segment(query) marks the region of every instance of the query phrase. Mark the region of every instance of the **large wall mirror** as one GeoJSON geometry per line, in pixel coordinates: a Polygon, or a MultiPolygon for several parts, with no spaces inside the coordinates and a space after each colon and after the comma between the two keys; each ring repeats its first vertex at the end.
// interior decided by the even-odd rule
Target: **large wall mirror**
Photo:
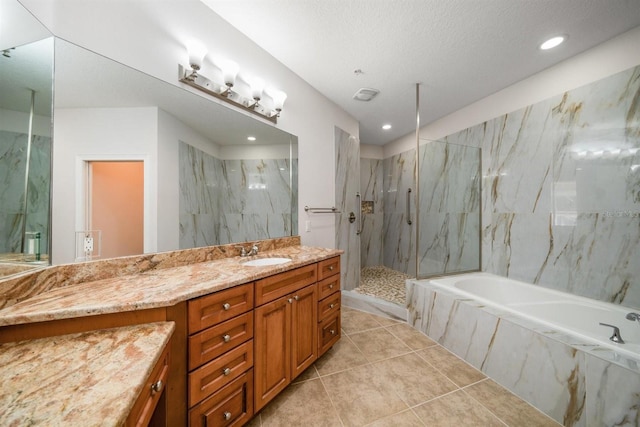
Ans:
{"type": "MultiPolygon", "coordinates": [[[[278,129],[272,124],[228,107],[179,85],[176,72],[176,84],[170,84],[61,39],[55,38],[50,43],[55,51],[55,67],[53,121],[53,181],[52,222],[41,225],[43,236],[52,230],[52,259],[55,264],[93,259],[287,236],[297,234],[297,137],[278,129]],[[86,251],[84,236],[93,237],[93,250],[86,251]],[[118,195],[116,189],[122,187],[127,194],[118,195]]],[[[47,170],[43,180],[49,185],[50,177],[47,170]]],[[[3,64],[1,84],[5,84],[5,69],[3,64]]],[[[42,244],[43,248],[50,247],[46,239],[42,244]]],[[[3,175],[1,183],[5,185],[8,180],[3,175]]],[[[0,187],[0,195],[9,191],[0,187]]]]}

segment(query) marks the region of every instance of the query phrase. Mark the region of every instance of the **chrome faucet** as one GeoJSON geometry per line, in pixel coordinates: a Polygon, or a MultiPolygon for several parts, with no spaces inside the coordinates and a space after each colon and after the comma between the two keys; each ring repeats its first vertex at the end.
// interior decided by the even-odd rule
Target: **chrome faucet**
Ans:
{"type": "Polygon", "coordinates": [[[601,325],[613,328],[613,333],[611,337],[609,339],[614,342],[621,344],[625,343],[623,339],[620,334],[620,331],[618,327],[613,325],[602,323],[598,323],[601,325]]]}
{"type": "Polygon", "coordinates": [[[245,257],[255,255],[259,254],[258,253],[259,249],[257,244],[255,244],[250,248],[249,252],[244,246],[236,246],[237,249],[240,249],[240,255],[241,257],[245,257]]]}
{"type": "Polygon", "coordinates": [[[633,321],[637,321],[636,320],[640,323],[640,313],[631,312],[626,315],[626,319],[633,321]]]}

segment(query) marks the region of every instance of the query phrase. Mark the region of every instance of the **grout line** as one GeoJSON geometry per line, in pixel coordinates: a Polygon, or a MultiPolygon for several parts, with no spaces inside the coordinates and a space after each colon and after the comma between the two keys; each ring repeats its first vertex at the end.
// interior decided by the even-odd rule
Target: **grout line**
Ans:
{"type": "Polygon", "coordinates": [[[319,379],[322,386],[325,392],[329,398],[329,400],[334,411],[342,427],[345,427],[344,423],[336,406],[331,394],[327,388],[327,387],[323,380],[323,377],[320,376],[319,379]]]}

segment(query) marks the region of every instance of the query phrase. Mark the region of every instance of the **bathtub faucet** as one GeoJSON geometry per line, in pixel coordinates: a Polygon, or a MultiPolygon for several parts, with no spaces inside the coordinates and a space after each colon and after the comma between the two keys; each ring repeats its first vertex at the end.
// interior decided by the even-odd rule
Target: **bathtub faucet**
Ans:
{"type": "Polygon", "coordinates": [[[631,312],[626,315],[626,319],[633,321],[637,320],[640,324],[640,313],[631,312]]]}
{"type": "Polygon", "coordinates": [[[600,325],[609,327],[613,328],[613,333],[612,335],[609,339],[614,342],[621,344],[625,343],[620,334],[620,331],[618,327],[613,325],[603,323],[599,323],[600,325]]]}

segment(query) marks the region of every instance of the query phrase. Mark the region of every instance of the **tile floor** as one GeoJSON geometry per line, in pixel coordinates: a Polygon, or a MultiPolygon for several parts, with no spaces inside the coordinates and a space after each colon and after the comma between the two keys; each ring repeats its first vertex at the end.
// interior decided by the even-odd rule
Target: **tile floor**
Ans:
{"type": "Polygon", "coordinates": [[[395,426],[555,426],[559,424],[500,386],[429,338],[403,323],[343,307],[342,312],[343,336],[339,342],[265,408],[249,423],[249,427],[268,426],[395,426]]]}

